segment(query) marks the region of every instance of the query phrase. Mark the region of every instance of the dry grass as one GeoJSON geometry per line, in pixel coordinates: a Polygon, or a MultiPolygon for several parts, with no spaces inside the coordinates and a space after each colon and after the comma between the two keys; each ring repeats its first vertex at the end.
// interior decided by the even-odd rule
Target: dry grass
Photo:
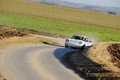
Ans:
{"type": "Polygon", "coordinates": [[[56,6],[49,5],[36,3],[21,1],[22,0],[0,0],[0,11],[3,11],[15,13],[23,14],[27,15],[40,17],[53,19],[58,20],[70,22],[84,24],[88,25],[92,25],[102,27],[104,27],[116,29],[120,29],[120,23],[119,25],[120,20],[120,16],[112,15],[104,14],[93,12],[81,10],[73,9],[69,8],[65,8],[56,6]]]}
{"type": "Polygon", "coordinates": [[[107,49],[109,45],[110,47],[111,44],[118,43],[120,42],[106,42],[108,43],[104,42],[100,42],[102,43],[99,43],[95,45],[89,49],[88,48],[87,54],[89,58],[97,63],[101,64],[105,64],[104,65],[107,70],[110,70],[116,72],[120,72],[119,68],[114,65],[114,63],[112,63],[112,59],[111,55],[108,51],[107,49]]]}
{"type": "Polygon", "coordinates": [[[2,48],[12,45],[17,45],[20,44],[18,45],[31,44],[42,44],[44,42],[53,43],[53,42],[45,39],[34,37],[12,37],[10,38],[5,38],[1,40],[0,41],[0,48],[2,48]]]}

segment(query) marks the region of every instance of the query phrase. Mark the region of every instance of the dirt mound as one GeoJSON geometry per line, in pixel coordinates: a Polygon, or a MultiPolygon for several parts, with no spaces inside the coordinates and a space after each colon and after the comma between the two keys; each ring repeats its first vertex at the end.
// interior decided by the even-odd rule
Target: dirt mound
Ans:
{"type": "Polygon", "coordinates": [[[119,80],[120,78],[120,43],[118,42],[102,42],[100,43],[99,43],[95,45],[88,49],[81,51],[74,52],[66,54],[64,59],[65,59],[70,65],[75,66],[73,67],[79,71],[84,74],[84,76],[92,80],[98,80],[96,79],[105,80],[119,80]]]}
{"type": "Polygon", "coordinates": [[[112,60],[111,60],[113,64],[119,68],[120,68],[120,43],[116,44],[112,44],[109,46],[108,47],[108,52],[111,54],[112,60]]]}
{"type": "Polygon", "coordinates": [[[0,39],[7,38],[15,36],[19,36],[19,37],[27,35],[26,33],[23,33],[18,30],[14,28],[9,27],[2,25],[0,25],[0,39]]]}
{"type": "Polygon", "coordinates": [[[119,68],[120,64],[120,43],[118,42],[102,42],[100,43],[95,45],[89,49],[88,50],[86,53],[88,57],[97,63],[99,63],[105,65],[105,68],[115,72],[120,72],[120,66],[119,68]]]}

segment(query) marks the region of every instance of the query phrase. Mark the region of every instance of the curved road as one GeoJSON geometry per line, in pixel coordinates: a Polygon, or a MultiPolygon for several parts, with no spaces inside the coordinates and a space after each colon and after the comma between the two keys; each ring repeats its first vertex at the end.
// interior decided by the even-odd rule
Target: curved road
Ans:
{"type": "MultiPolygon", "coordinates": [[[[73,49],[68,49],[61,46],[49,45],[41,44],[43,45],[28,45],[12,46],[7,48],[0,51],[1,54],[0,59],[0,71],[7,80],[84,80],[81,78],[71,70],[65,67],[63,63],[62,62],[61,57],[67,52],[73,51],[71,50],[73,49]]],[[[40,36],[38,37],[41,37],[53,40],[60,43],[62,45],[64,44],[64,40],[62,39],[48,37],[40,36]]]]}

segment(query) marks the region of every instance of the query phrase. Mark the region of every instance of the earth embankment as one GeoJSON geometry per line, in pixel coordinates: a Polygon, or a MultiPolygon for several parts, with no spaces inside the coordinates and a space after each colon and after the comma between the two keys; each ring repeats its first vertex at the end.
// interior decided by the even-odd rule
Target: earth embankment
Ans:
{"type": "Polygon", "coordinates": [[[14,28],[9,27],[2,25],[0,25],[0,39],[12,37],[17,36],[19,37],[27,35],[26,33],[23,33],[18,30],[14,28]]]}
{"type": "Polygon", "coordinates": [[[100,43],[99,43],[95,45],[88,49],[86,49],[82,51],[72,52],[65,55],[65,59],[70,65],[74,66],[75,69],[80,72],[84,74],[85,76],[86,77],[92,80],[94,79],[109,80],[119,80],[120,78],[120,43],[118,42],[102,42],[100,43]]]}

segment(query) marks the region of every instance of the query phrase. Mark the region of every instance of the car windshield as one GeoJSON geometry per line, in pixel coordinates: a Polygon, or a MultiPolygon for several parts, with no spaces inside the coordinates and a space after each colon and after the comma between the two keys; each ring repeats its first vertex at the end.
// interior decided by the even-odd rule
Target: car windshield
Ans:
{"type": "Polygon", "coordinates": [[[83,38],[85,37],[77,36],[73,36],[72,39],[81,40],[85,39],[83,38]]]}

